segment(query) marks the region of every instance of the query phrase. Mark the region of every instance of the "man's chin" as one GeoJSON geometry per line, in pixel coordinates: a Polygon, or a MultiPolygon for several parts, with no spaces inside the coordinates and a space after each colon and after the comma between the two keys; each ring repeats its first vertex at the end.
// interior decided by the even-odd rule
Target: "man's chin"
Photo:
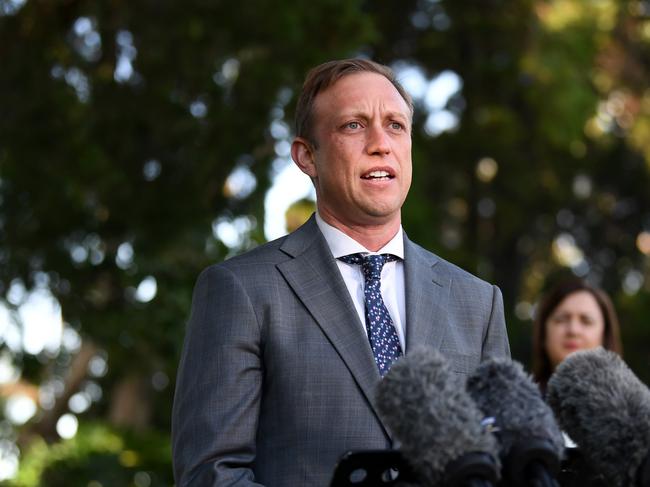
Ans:
{"type": "Polygon", "coordinates": [[[378,226],[389,225],[393,223],[401,221],[401,212],[399,208],[395,209],[395,208],[388,209],[384,208],[375,208],[364,209],[362,216],[358,219],[366,226],[378,226]]]}
{"type": "Polygon", "coordinates": [[[402,202],[400,201],[388,201],[384,202],[378,201],[372,201],[367,204],[360,207],[360,209],[364,214],[373,219],[390,221],[396,217],[400,217],[402,202]]]}
{"type": "Polygon", "coordinates": [[[387,202],[384,204],[379,204],[375,201],[366,201],[359,204],[345,208],[337,208],[336,211],[319,207],[319,212],[322,218],[327,222],[331,224],[337,221],[347,226],[354,227],[378,227],[397,223],[401,222],[401,206],[394,202],[387,202]]]}

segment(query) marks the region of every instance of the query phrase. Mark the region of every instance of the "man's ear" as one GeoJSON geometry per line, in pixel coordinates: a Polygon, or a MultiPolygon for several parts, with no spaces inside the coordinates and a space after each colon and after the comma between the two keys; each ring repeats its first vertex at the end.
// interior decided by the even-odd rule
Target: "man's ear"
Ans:
{"type": "Polygon", "coordinates": [[[314,159],[314,149],[312,143],[301,137],[296,137],[293,142],[291,148],[291,154],[292,158],[301,171],[309,176],[313,179],[317,177],[317,171],[314,159]]]}

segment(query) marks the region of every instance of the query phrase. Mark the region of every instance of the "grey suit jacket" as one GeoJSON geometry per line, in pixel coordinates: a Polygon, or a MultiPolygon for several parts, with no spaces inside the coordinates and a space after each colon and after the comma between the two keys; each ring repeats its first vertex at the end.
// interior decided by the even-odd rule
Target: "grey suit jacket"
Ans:
{"type": "MultiPolygon", "coordinates": [[[[348,450],[383,449],[392,447],[391,435],[376,411],[374,392],[380,379],[367,338],[331,252],[313,217],[292,234],[204,270],[197,282],[178,375],[172,422],[173,458],[176,481],[179,486],[263,486],[272,487],[328,486],[338,458],[348,450]]],[[[468,374],[487,356],[510,356],[500,289],[482,281],[405,239],[406,329],[406,353],[419,343],[434,347],[446,355],[456,373],[468,374]]]]}

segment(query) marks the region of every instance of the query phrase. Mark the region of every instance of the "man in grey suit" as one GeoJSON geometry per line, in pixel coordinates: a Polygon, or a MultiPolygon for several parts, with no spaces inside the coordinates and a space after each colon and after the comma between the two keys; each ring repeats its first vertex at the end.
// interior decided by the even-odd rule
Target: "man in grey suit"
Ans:
{"type": "Polygon", "coordinates": [[[317,195],[317,213],[295,232],[205,270],[197,281],[176,387],[172,430],[175,477],[179,486],[264,486],[271,487],[328,486],[338,458],[348,450],[391,449],[392,436],[377,413],[374,394],[376,386],[392,362],[416,345],[425,344],[444,352],[456,372],[467,375],[485,358],[510,356],[500,290],[412,243],[402,231],[400,211],[411,183],[411,143],[412,101],[387,67],[369,61],[356,59],[325,63],[309,72],[296,108],[296,135],[291,154],[298,167],[312,179],[317,195]]]}

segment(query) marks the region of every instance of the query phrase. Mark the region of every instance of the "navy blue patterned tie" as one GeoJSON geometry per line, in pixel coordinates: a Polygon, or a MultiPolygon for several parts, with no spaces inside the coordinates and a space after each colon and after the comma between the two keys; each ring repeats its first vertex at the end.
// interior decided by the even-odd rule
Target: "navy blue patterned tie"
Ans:
{"type": "Polygon", "coordinates": [[[366,327],[372,351],[381,376],[385,375],[394,361],[402,355],[402,349],[392,320],[381,295],[381,272],[385,262],[398,260],[397,257],[389,254],[375,255],[366,255],[358,253],[344,256],[338,259],[346,263],[361,265],[365,280],[364,292],[365,302],[366,327]]]}

